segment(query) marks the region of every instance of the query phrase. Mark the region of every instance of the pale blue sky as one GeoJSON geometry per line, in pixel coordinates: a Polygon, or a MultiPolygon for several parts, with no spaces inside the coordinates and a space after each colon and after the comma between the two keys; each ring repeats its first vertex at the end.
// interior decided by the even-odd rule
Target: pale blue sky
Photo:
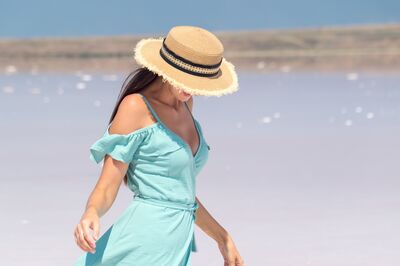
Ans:
{"type": "Polygon", "coordinates": [[[117,1],[91,0],[80,1],[76,0],[61,1],[49,0],[23,1],[19,0],[0,1],[0,37],[19,37],[72,36],[133,34],[167,32],[174,25],[197,25],[214,31],[223,30],[269,29],[276,28],[294,28],[354,24],[385,23],[400,22],[400,0],[311,0],[293,1],[287,0],[273,1],[269,0],[249,1],[240,0],[220,1],[215,0],[191,1],[135,1],[121,0],[117,1]]]}

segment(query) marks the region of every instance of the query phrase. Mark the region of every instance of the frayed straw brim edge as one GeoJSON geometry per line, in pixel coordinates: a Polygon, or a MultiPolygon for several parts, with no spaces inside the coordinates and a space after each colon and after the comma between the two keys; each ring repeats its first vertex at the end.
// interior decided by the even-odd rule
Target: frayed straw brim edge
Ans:
{"type": "Polygon", "coordinates": [[[170,77],[161,70],[154,65],[148,62],[142,55],[141,50],[144,45],[149,42],[154,41],[162,41],[163,37],[157,38],[151,38],[143,39],[138,42],[134,48],[134,58],[137,63],[147,68],[152,72],[163,77],[163,81],[167,81],[175,87],[180,88],[186,92],[194,95],[211,96],[215,96],[219,97],[224,95],[231,94],[239,90],[238,82],[238,78],[235,70],[235,66],[224,58],[222,58],[223,62],[227,67],[232,77],[232,83],[227,87],[223,89],[217,90],[209,91],[199,88],[192,88],[185,85],[177,81],[170,77]]]}

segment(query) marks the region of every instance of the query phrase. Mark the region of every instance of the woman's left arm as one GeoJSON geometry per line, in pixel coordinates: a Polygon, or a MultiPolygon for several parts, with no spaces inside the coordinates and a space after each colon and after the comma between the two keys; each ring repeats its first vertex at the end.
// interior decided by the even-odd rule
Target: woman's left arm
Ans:
{"type": "Polygon", "coordinates": [[[201,203],[196,196],[196,200],[199,206],[199,207],[196,211],[196,218],[195,223],[209,236],[214,239],[217,243],[221,253],[224,259],[224,266],[243,266],[244,262],[237,249],[230,234],[215,220],[201,203]]]}

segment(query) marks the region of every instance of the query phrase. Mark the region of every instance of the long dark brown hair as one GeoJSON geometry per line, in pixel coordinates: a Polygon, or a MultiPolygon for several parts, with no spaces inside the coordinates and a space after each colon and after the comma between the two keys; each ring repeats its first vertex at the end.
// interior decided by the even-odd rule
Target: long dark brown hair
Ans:
{"type": "MultiPolygon", "coordinates": [[[[156,73],[152,72],[147,68],[143,67],[139,67],[128,75],[123,83],[118,99],[109,120],[109,124],[112,122],[118,110],[118,108],[125,96],[142,91],[147,86],[155,80],[158,76],[156,73]]],[[[125,185],[128,185],[128,177],[126,173],[123,180],[125,185]]]]}

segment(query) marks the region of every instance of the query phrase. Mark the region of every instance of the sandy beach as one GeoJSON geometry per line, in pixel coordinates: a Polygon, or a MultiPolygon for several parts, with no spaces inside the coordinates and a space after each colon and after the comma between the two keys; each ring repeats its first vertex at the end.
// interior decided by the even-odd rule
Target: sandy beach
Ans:
{"type": "MultiPolygon", "coordinates": [[[[337,71],[359,71],[400,73],[400,24],[389,24],[380,24],[304,28],[292,29],[233,31],[214,31],[225,47],[224,56],[234,64],[238,70],[265,73],[273,72],[304,71],[328,72],[337,71]]],[[[79,70],[94,72],[126,72],[136,67],[133,58],[133,49],[135,45],[141,38],[160,37],[166,34],[161,32],[147,35],[100,36],[52,38],[16,38],[0,39],[0,69],[6,69],[12,65],[22,72],[69,72],[79,70]]]]}
{"type": "MultiPolygon", "coordinates": [[[[241,89],[235,94],[221,98],[196,97],[193,112],[202,125],[206,139],[211,146],[209,162],[198,177],[197,192],[199,198],[212,214],[233,236],[247,264],[254,266],[276,265],[333,266],[398,266],[400,259],[398,248],[400,213],[400,171],[398,161],[400,154],[400,104],[399,75],[391,73],[374,73],[358,71],[325,73],[315,72],[297,72],[289,70],[270,73],[239,72],[241,89]]],[[[102,168],[89,160],[89,146],[103,134],[126,72],[99,72],[79,71],[62,73],[21,72],[16,70],[0,76],[0,115],[2,123],[1,160],[0,210],[3,215],[0,224],[4,231],[0,246],[4,265],[70,265],[82,252],[75,244],[72,232],[82,213],[88,196],[96,182],[102,168]]],[[[196,227],[199,252],[193,254],[193,265],[222,265],[223,261],[216,244],[196,227]]],[[[101,219],[101,233],[105,232],[115,219],[131,201],[131,192],[124,186],[110,211],[101,219]]]]}

